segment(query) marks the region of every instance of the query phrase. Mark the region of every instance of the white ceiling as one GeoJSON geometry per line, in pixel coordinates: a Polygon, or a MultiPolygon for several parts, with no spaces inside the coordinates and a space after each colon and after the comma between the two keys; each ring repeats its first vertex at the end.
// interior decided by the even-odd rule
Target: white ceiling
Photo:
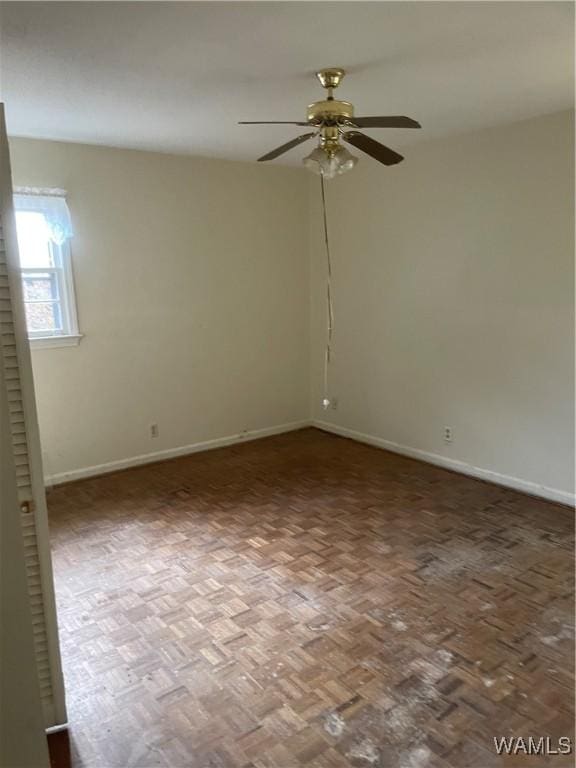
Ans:
{"type": "MultiPolygon", "coordinates": [[[[0,5],[2,94],[6,107],[9,133],[15,135],[239,159],[252,159],[306,130],[288,126],[237,126],[236,120],[304,120],[306,103],[322,98],[323,92],[312,73],[322,66],[343,66],[349,72],[338,95],[355,103],[357,115],[405,114],[421,121],[423,131],[366,131],[393,147],[560,110],[573,106],[573,3],[561,2],[101,2],[10,2],[0,5]]],[[[300,146],[284,157],[283,162],[297,163],[305,153],[300,146]]]]}

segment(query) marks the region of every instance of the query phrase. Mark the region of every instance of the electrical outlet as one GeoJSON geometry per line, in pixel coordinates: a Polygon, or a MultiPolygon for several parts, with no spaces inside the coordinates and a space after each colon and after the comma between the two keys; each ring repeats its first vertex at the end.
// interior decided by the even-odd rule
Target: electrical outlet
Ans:
{"type": "Polygon", "coordinates": [[[444,442],[449,443],[453,442],[453,432],[452,427],[448,426],[444,426],[444,442]]]}
{"type": "Polygon", "coordinates": [[[330,401],[330,406],[332,410],[338,410],[338,404],[339,406],[338,398],[336,397],[332,397],[330,401]]]}
{"type": "Polygon", "coordinates": [[[153,438],[157,438],[159,434],[159,431],[158,424],[155,423],[150,425],[150,437],[153,438]]]}

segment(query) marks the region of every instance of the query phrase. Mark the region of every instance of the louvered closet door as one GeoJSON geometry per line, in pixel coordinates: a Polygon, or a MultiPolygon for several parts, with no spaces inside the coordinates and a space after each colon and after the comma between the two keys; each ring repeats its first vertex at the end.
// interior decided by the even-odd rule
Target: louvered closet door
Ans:
{"type": "Polygon", "coordinates": [[[66,713],[57,628],[47,514],[29,346],[26,333],[12,199],[12,186],[3,108],[0,104],[0,354],[5,375],[12,441],[21,513],[28,584],[32,614],[36,663],[46,727],[52,727],[66,723],[66,713]]]}

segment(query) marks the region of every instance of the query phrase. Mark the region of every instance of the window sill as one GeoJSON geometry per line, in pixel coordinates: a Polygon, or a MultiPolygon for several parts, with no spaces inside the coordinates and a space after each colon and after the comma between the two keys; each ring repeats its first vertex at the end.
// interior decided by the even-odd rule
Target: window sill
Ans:
{"type": "Polygon", "coordinates": [[[38,337],[29,338],[30,349],[66,347],[78,345],[83,336],[80,334],[73,335],[38,337]]]}

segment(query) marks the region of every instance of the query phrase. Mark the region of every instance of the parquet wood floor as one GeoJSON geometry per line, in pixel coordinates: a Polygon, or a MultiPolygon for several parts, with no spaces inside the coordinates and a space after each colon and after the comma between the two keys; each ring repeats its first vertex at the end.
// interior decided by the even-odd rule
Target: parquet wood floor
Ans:
{"type": "Polygon", "coordinates": [[[573,736],[573,516],[568,509],[311,429],[57,487],[49,495],[52,540],[74,765],[94,768],[166,766],[173,768],[453,768],[507,766],[573,765],[573,757],[498,757],[494,749],[493,736],[551,736],[573,736]]]}

